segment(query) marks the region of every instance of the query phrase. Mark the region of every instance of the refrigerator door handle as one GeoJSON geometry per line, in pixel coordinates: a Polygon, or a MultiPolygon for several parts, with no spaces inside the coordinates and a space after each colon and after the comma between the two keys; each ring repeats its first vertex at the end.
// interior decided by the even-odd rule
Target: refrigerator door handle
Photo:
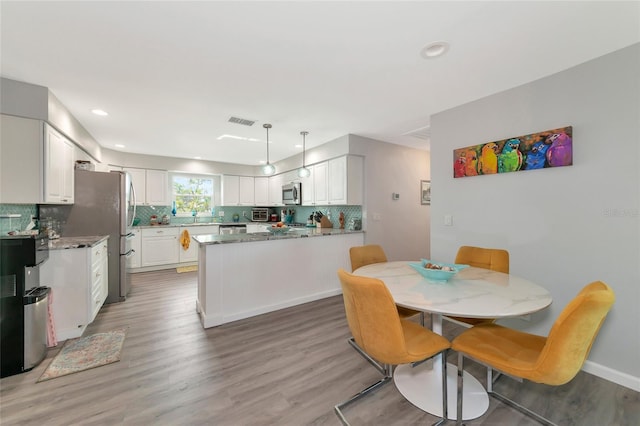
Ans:
{"type": "Polygon", "coordinates": [[[130,240],[134,238],[135,238],[135,234],[132,232],[129,233],[125,235],[124,234],[125,239],[130,240]]]}
{"type": "Polygon", "coordinates": [[[131,216],[131,220],[128,226],[131,227],[133,226],[133,223],[135,219],[136,213],[136,207],[137,201],[136,197],[135,188],[133,184],[133,181],[130,181],[130,190],[131,196],[129,202],[132,203],[133,209],[133,213],[131,216]]]}
{"type": "Polygon", "coordinates": [[[135,254],[135,250],[133,248],[126,253],[122,255],[126,257],[126,258],[130,258],[131,257],[135,254]]]}

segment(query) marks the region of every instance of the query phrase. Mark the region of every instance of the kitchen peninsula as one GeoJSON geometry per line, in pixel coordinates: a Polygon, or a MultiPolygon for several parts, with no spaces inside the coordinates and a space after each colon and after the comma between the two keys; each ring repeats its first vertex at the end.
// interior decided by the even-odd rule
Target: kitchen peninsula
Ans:
{"type": "Polygon", "coordinates": [[[196,305],[203,327],[207,328],[296,305],[340,294],[341,288],[336,272],[340,268],[350,270],[349,247],[363,245],[363,232],[328,228],[303,228],[290,231],[282,236],[268,233],[217,235],[200,235],[192,238],[199,243],[198,293],[196,305]]]}

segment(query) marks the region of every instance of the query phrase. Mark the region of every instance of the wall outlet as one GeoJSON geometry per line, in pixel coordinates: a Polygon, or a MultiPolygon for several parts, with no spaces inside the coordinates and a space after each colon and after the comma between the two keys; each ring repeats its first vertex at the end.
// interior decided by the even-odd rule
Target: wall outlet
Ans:
{"type": "Polygon", "coordinates": [[[244,218],[248,217],[246,215],[246,211],[243,211],[242,213],[242,217],[244,218]]]}
{"type": "Polygon", "coordinates": [[[447,226],[452,226],[453,222],[453,220],[452,215],[448,214],[447,214],[445,215],[444,216],[444,225],[447,226]]]}
{"type": "Polygon", "coordinates": [[[375,221],[380,221],[381,219],[381,214],[379,213],[373,213],[372,216],[372,220],[375,221]]]}
{"type": "Polygon", "coordinates": [[[218,213],[219,217],[224,217],[224,211],[219,211],[218,213]]]}

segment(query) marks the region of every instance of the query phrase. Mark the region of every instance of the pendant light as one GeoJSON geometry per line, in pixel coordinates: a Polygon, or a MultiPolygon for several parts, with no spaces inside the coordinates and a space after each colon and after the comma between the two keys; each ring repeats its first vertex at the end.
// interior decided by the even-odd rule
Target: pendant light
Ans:
{"type": "Polygon", "coordinates": [[[272,126],[272,125],[267,123],[263,124],[263,128],[265,128],[267,133],[267,163],[263,166],[262,171],[264,175],[273,175],[275,172],[275,168],[271,163],[270,165],[269,156],[269,129],[273,127],[272,126]]]}
{"type": "Polygon", "coordinates": [[[306,166],[305,158],[306,152],[306,136],[310,132],[306,131],[301,131],[300,133],[303,137],[303,143],[302,164],[302,168],[298,169],[298,176],[302,178],[305,178],[310,176],[310,171],[306,166]]]}

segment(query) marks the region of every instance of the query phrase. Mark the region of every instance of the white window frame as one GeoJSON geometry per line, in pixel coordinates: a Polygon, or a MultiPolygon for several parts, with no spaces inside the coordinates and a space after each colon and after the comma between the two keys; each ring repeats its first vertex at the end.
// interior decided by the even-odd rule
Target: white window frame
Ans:
{"type": "MultiPolygon", "coordinates": [[[[211,210],[215,207],[215,190],[216,192],[215,183],[216,185],[215,179],[213,175],[198,174],[190,173],[172,173],[170,177],[171,185],[171,193],[172,201],[176,203],[177,194],[175,190],[175,178],[198,179],[207,180],[211,181],[211,194],[206,197],[210,198],[209,202],[209,206],[210,206],[208,210],[198,210],[197,213],[199,215],[207,215],[211,214],[211,210]]],[[[191,217],[193,213],[189,212],[177,212],[175,217],[191,217]]]]}

